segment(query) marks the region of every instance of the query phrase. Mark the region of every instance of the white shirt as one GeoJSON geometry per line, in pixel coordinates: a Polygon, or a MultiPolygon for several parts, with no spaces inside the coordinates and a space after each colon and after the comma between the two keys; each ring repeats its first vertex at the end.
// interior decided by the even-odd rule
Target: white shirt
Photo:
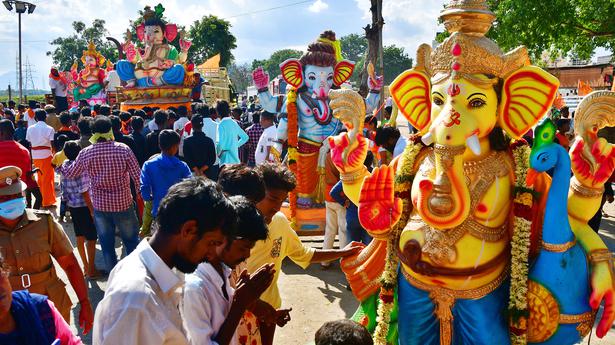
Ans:
{"type": "Polygon", "coordinates": [[[110,70],[104,80],[109,82],[108,83],[106,88],[107,92],[116,92],[116,89],[121,86],[121,81],[118,75],[117,71],[113,70],[111,72],[110,70]]]}
{"type": "Polygon", "coordinates": [[[33,126],[28,127],[26,135],[26,140],[30,142],[32,149],[32,159],[44,159],[50,157],[52,153],[51,149],[55,131],[52,127],[46,124],[45,121],[38,121],[33,126]],[[35,147],[47,147],[47,149],[35,149],[35,147]]]}
{"type": "Polygon", "coordinates": [[[180,118],[174,122],[173,126],[173,130],[174,130],[180,134],[180,135],[179,156],[183,157],[183,153],[184,135],[184,128],[187,123],[191,121],[186,117],[182,117],[180,118]]]}
{"type": "Polygon", "coordinates": [[[394,148],[393,154],[393,158],[394,158],[402,154],[405,149],[407,145],[407,139],[402,135],[401,134],[394,148]]]}
{"type": "Polygon", "coordinates": [[[273,147],[273,146],[277,139],[277,129],[275,125],[272,125],[264,130],[261,135],[259,139],[255,153],[255,162],[257,165],[270,160],[267,154],[267,146],[273,147]]]}
{"type": "MultiPolygon", "coordinates": [[[[212,139],[214,143],[216,146],[216,152],[218,152],[217,148],[218,138],[218,122],[215,121],[210,118],[204,118],[203,123],[203,129],[202,129],[205,135],[212,139]]],[[[219,165],[219,158],[217,154],[216,156],[216,161],[213,165],[219,165]]]]}
{"type": "Polygon", "coordinates": [[[96,310],[93,334],[93,345],[147,344],[187,345],[188,341],[183,329],[180,311],[180,304],[182,296],[183,278],[168,267],[150,246],[147,238],[142,240],[135,250],[117,264],[110,274],[105,295],[96,310]]]}
{"type": "Polygon", "coordinates": [[[49,78],[49,85],[51,89],[55,91],[54,95],[58,97],[67,97],[67,85],[58,80],[52,79],[54,78],[49,78]]]}
{"type": "MultiPolygon", "coordinates": [[[[230,286],[229,277],[231,273],[231,269],[223,264],[223,278],[210,263],[201,263],[193,274],[186,275],[186,283],[184,291],[184,301],[182,310],[184,318],[184,326],[188,335],[188,339],[191,345],[218,345],[214,340],[223,324],[230,310],[234,292],[234,289],[230,286]],[[222,288],[226,291],[228,299],[224,297],[222,288]]],[[[236,339],[232,338],[231,344],[236,343],[236,339]]]]}
{"type": "Polygon", "coordinates": [[[183,131],[183,130],[185,126],[190,120],[186,117],[181,117],[174,122],[173,126],[173,130],[178,131],[183,131]]]}

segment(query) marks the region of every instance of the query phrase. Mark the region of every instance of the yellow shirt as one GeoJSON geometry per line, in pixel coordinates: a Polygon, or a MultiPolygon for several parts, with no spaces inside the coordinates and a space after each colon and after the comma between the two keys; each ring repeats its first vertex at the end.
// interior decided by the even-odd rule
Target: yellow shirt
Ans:
{"type": "Polygon", "coordinates": [[[67,160],[67,158],[63,151],[63,150],[58,152],[53,156],[52,160],[52,164],[54,167],[58,167],[62,165],[65,160],[67,160]]]}
{"type": "Polygon", "coordinates": [[[291,227],[289,221],[283,213],[279,212],[273,218],[268,227],[269,231],[268,239],[261,241],[257,241],[255,247],[251,250],[251,254],[247,261],[247,269],[249,273],[253,273],[264,264],[274,263],[275,273],[273,281],[269,288],[261,295],[261,299],[277,309],[281,307],[281,299],[277,285],[277,282],[284,258],[288,257],[298,265],[305,269],[310,263],[314,253],[315,249],[303,244],[296,233],[291,227]]]}

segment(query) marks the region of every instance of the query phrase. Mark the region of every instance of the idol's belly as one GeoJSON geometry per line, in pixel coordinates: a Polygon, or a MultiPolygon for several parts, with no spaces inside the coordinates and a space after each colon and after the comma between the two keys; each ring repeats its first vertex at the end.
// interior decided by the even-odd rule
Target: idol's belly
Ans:
{"type": "Polygon", "coordinates": [[[298,133],[299,137],[318,143],[322,143],[326,138],[337,133],[341,127],[340,121],[336,119],[332,119],[330,123],[324,125],[319,123],[310,115],[306,115],[301,113],[299,116],[299,129],[298,133]]]}
{"type": "Polygon", "coordinates": [[[402,262],[402,269],[408,274],[419,281],[428,285],[443,287],[454,290],[464,290],[475,289],[487,285],[501,277],[504,271],[508,269],[509,255],[509,237],[507,231],[498,240],[490,239],[481,239],[469,233],[464,233],[458,241],[450,246],[442,245],[438,240],[434,240],[440,230],[431,230],[426,228],[424,223],[411,221],[401,234],[399,246],[401,251],[408,241],[415,240],[421,245],[421,260],[441,271],[461,272],[469,272],[460,276],[458,273],[427,275],[413,271],[407,264],[402,262]]]}

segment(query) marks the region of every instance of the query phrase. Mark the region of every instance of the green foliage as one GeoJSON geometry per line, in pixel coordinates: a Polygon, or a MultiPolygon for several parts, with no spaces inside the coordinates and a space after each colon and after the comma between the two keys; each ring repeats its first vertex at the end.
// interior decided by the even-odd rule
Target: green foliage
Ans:
{"type": "Polygon", "coordinates": [[[342,52],[343,58],[347,59],[356,63],[360,61],[365,55],[367,51],[368,45],[368,41],[364,35],[354,34],[350,34],[340,38],[342,52]]]}
{"type": "Polygon", "coordinates": [[[281,73],[279,65],[286,60],[292,58],[299,58],[303,55],[302,51],[290,49],[283,49],[275,52],[271,55],[269,59],[263,60],[253,60],[252,65],[253,70],[259,67],[263,67],[264,70],[268,73],[271,78],[273,78],[277,76],[281,73]]]}
{"type": "MultiPolygon", "coordinates": [[[[356,85],[360,85],[360,73],[363,69],[368,46],[367,39],[364,35],[355,34],[351,34],[341,38],[342,53],[345,58],[356,62],[355,69],[350,81],[356,85]]],[[[407,69],[411,68],[414,60],[405,52],[403,48],[392,45],[389,46],[385,46],[383,51],[385,84],[389,84],[400,74],[407,69]]]]}
{"type": "Polygon", "coordinates": [[[252,70],[250,65],[246,63],[238,65],[234,63],[228,67],[228,74],[231,81],[234,87],[237,92],[245,92],[248,86],[252,85],[252,76],[251,74],[252,70]]]}
{"type": "Polygon", "coordinates": [[[572,55],[580,59],[589,59],[597,47],[602,47],[615,53],[615,0],[487,0],[490,6],[497,16],[497,21],[487,36],[495,40],[503,50],[508,51],[520,45],[526,46],[534,60],[538,59],[544,51],[549,52],[551,57],[572,55]]]}
{"type": "Polygon", "coordinates": [[[105,57],[113,62],[117,60],[118,53],[114,44],[104,39],[108,32],[105,27],[105,21],[101,19],[95,19],[90,27],[87,27],[85,23],[78,21],[72,23],[75,33],[67,37],[58,37],[49,43],[56,48],[52,51],[45,53],[52,58],[54,64],[58,66],[61,71],[68,71],[76,60],[81,58],[83,51],[87,50],[88,41],[93,41],[98,51],[105,57]]]}
{"type": "Polygon", "coordinates": [[[404,48],[393,45],[389,45],[384,47],[383,51],[384,67],[384,79],[386,85],[390,84],[396,77],[406,70],[412,68],[413,64],[413,59],[405,52],[404,48]]]}
{"type": "Polygon", "coordinates": [[[219,53],[221,54],[220,66],[228,66],[234,59],[232,52],[236,47],[236,38],[230,31],[231,26],[230,22],[213,15],[208,15],[194,22],[189,29],[189,36],[192,41],[192,45],[188,53],[188,59],[198,64],[219,53]]]}

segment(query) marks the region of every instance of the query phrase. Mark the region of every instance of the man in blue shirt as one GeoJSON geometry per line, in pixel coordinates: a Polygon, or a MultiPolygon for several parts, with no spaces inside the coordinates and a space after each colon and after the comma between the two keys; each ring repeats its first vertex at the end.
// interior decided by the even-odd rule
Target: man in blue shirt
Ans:
{"type": "Polygon", "coordinates": [[[143,226],[141,230],[141,235],[148,235],[150,230],[147,224],[151,224],[151,220],[157,216],[158,207],[162,199],[167,193],[170,187],[184,179],[191,176],[191,172],[187,165],[175,156],[179,150],[180,136],[174,130],[162,130],[159,135],[159,146],[162,153],[152,157],[145,162],[141,171],[140,182],[141,186],[140,189],[143,200],[146,202],[143,213],[143,226]]]}
{"type": "Polygon", "coordinates": [[[218,114],[222,119],[218,126],[218,130],[217,147],[220,160],[220,166],[227,164],[237,164],[241,163],[239,156],[239,148],[247,142],[249,138],[245,132],[234,119],[230,117],[230,107],[227,101],[221,100],[216,105],[216,110],[218,114]]]}

